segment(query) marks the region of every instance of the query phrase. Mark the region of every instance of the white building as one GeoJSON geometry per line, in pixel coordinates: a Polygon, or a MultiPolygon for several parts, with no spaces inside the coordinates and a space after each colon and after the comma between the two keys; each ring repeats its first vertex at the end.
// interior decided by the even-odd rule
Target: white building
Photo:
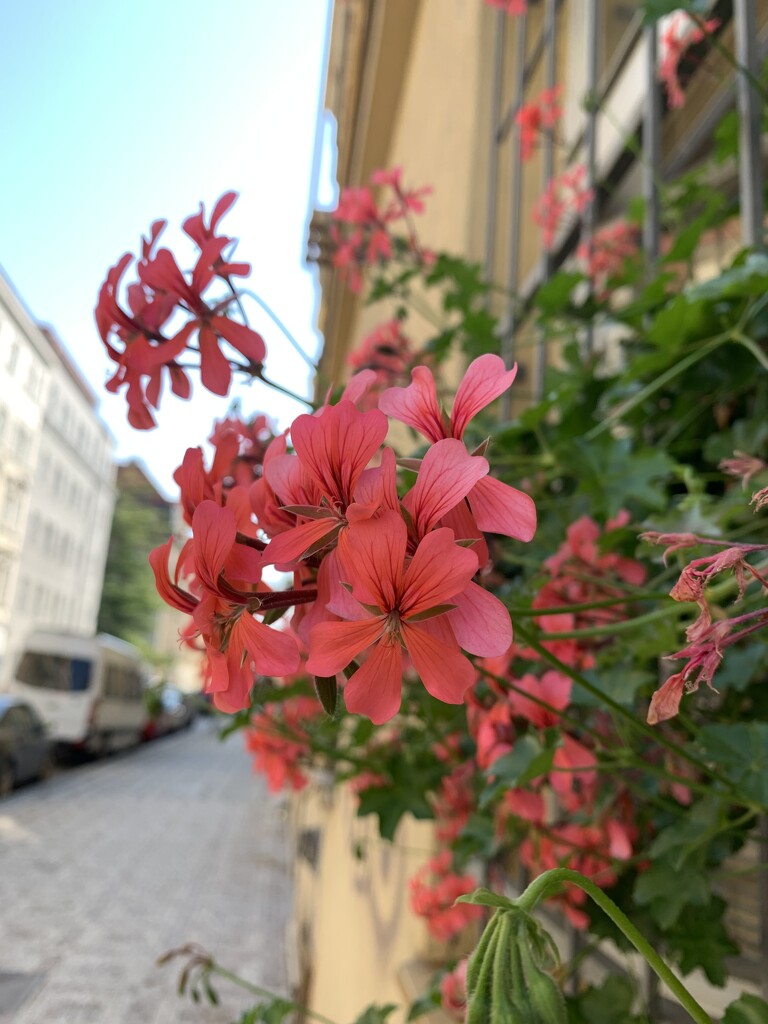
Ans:
{"type": "Polygon", "coordinates": [[[86,635],[95,633],[115,497],[114,441],[98,416],[96,397],[52,331],[36,323],[0,275],[0,402],[7,406],[9,424],[1,434],[12,442],[0,448],[0,552],[6,552],[7,572],[4,598],[0,591],[0,629],[5,668],[0,662],[0,674],[6,670],[27,632],[44,627],[86,635]],[[14,343],[20,349],[13,372],[9,370],[14,343]]]}
{"type": "Polygon", "coordinates": [[[50,345],[5,278],[0,273],[0,679],[7,660],[9,646],[17,632],[12,610],[19,576],[22,547],[27,529],[30,499],[43,425],[50,373],[50,345]]]}

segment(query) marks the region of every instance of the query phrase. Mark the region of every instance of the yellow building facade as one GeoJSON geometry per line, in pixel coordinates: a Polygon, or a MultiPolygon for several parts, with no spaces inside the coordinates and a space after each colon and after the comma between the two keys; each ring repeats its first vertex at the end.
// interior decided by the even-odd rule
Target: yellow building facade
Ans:
{"type": "MultiPolygon", "coordinates": [[[[401,167],[408,187],[433,187],[417,223],[420,237],[431,250],[453,252],[476,262],[524,303],[546,276],[572,260],[586,226],[574,220],[561,225],[548,252],[531,214],[550,176],[581,163],[590,164],[597,194],[592,229],[613,221],[648,184],[643,175],[643,127],[653,67],[652,42],[637,6],[612,0],[542,0],[530,3],[526,18],[514,18],[478,0],[336,0],[333,17],[326,101],[338,124],[337,178],[340,188],[366,185],[375,169],[401,167]],[[563,115],[557,138],[540,144],[532,159],[521,165],[514,119],[521,104],[533,101],[554,81],[561,83],[563,115]],[[589,91],[591,60],[600,111],[590,128],[585,94],[589,91]]],[[[351,1021],[369,1002],[405,1004],[428,979],[436,962],[452,953],[435,945],[409,910],[407,880],[431,853],[429,824],[404,821],[392,846],[382,845],[372,820],[357,818],[354,795],[314,785],[296,800],[294,811],[299,838],[310,836],[298,867],[298,924],[305,996],[313,1008],[339,1022],[351,1021]]],[[[661,108],[658,124],[661,175],[667,179],[697,165],[711,149],[714,129],[736,100],[733,67],[717,48],[710,48],[687,74],[684,109],[661,108]]],[[[322,290],[319,323],[325,342],[318,375],[318,394],[349,377],[348,356],[372,329],[392,316],[391,304],[365,304],[364,295],[351,292],[330,260],[329,213],[316,213],[311,228],[311,251],[319,266],[322,290]]],[[[502,297],[493,300],[506,336],[499,339],[499,352],[521,364],[514,397],[517,409],[536,395],[546,360],[557,360],[557,352],[541,353],[525,317],[502,297]]],[[[712,238],[706,260],[717,266],[741,242],[738,224],[712,238]]],[[[738,191],[738,168],[726,165],[713,185],[734,197],[738,191]]],[[[756,4],[759,52],[768,54],[768,4],[756,4]]],[[[735,903],[745,902],[742,942],[752,942],[755,924],[749,896],[734,895],[735,903]]],[[[408,331],[417,345],[435,329],[415,316],[408,319],[408,331]]],[[[718,38],[724,50],[734,50],[733,28],[725,23],[718,38]]],[[[442,368],[443,376],[461,374],[456,359],[442,368]]],[[[447,1020],[438,1011],[426,1020],[447,1020]]]]}

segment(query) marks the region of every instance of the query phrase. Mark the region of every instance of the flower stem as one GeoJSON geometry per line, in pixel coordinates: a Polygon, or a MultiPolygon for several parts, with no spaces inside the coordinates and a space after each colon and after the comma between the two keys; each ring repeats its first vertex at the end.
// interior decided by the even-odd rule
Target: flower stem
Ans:
{"type": "Polygon", "coordinates": [[[269,379],[260,370],[254,375],[269,387],[278,391],[312,409],[314,408],[314,403],[310,400],[301,396],[295,392],[269,379]]]}
{"type": "Polygon", "coordinates": [[[565,883],[575,884],[585,892],[606,914],[645,959],[652,969],[678,1000],[696,1024],[713,1024],[712,1020],[623,911],[592,881],[580,873],[571,869],[561,868],[548,871],[536,878],[514,903],[522,910],[530,914],[541,899],[565,883]]]}
{"type": "Polygon", "coordinates": [[[311,1018],[323,1024],[336,1024],[336,1022],[322,1014],[307,1007],[286,999],[263,987],[248,981],[223,967],[214,961],[211,966],[209,973],[214,973],[247,991],[255,995],[273,1000],[280,999],[294,1011],[303,1016],[311,1018]]]}
{"type": "Polygon", "coordinates": [[[317,370],[317,366],[307,354],[285,324],[272,309],[255,291],[248,289],[242,289],[240,294],[248,296],[258,303],[261,307],[270,317],[280,329],[288,341],[294,349],[313,372],[317,370]]]}

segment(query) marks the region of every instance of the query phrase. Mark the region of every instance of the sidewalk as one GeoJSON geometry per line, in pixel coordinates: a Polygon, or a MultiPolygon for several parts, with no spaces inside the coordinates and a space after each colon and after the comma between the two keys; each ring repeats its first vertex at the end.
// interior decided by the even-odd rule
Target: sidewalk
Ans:
{"type": "Polygon", "coordinates": [[[222,965],[286,996],[290,984],[286,935],[292,907],[292,867],[287,814],[280,803],[269,797],[260,779],[253,775],[239,735],[221,744],[206,722],[190,733],[163,739],[119,757],[63,771],[47,784],[26,787],[0,804],[0,1024],[226,1024],[256,1001],[225,984],[220,985],[221,1007],[197,1006],[175,994],[181,961],[158,970],[154,960],[168,949],[192,941],[202,944],[222,965]]]}

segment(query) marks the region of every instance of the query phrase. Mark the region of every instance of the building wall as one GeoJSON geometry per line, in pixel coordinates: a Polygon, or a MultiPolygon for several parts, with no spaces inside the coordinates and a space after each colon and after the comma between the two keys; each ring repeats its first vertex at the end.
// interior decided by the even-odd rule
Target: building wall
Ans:
{"type": "Polygon", "coordinates": [[[34,474],[43,428],[44,411],[48,393],[50,370],[47,359],[47,343],[41,331],[29,315],[5,278],[0,273],[0,679],[7,665],[9,650],[17,631],[14,609],[20,570],[23,541],[27,528],[34,474]]]}
{"type": "Polygon", "coordinates": [[[54,335],[48,332],[49,385],[38,453],[32,481],[27,526],[23,538],[19,576],[13,608],[16,635],[12,646],[17,647],[28,631],[43,627],[80,634],[94,634],[96,629],[114,501],[115,467],[113,461],[114,441],[99,418],[94,397],[54,335]]]}
{"type": "MultiPolygon", "coordinates": [[[[294,833],[297,838],[295,925],[303,999],[308,995],[312,1009],[335,1021],[353,1021],[370,1003],[398,1005],[390,1024],[405,1024],[407,1004],[424,992],[437,965],[471,950],[475,933],[458,936],[449,947],[430,938],[423,920],[415,916],[408,903],[408,882],[433,852],[432,822],[403,817],[392,842],[380,839],[376,816],[357,817],[357,798],[347,786],[328,788],[319,773],[307,788],[294,796],[292,803],[294,833]]],[[[448,1024],[448,1018],[439,1010],[423,1018],[424,1024],[448,1024]]]]}
{"type": "MultiPolygon", "coordinates": [[[[326,102],[338,122],[338,181],[341,188],[366,184],[373,168],[402,166],[406,186],[433,186],[425,214],[416,219],[424,246],[451,251],[486,265],[489,277],[525,297],[547,271],[541,231],[532,221],[533,206],[545,187],[541,147],[530,162],[516,168],[514,119],[521,19],[510,18],[477,0],[347,0],[335,6],[326,102]],[[494,53],[501,52],[499,121],[493,122],[494,53]],[[518,273],[512,273],[514,240],[519,246],[518,273]],[[518,174],[521,201],[513,202],[518,174]]],[[[375,861],[366,867],[356,865],[349,852],[361,827],[343,794],[319,809],[318,797],[306,813],[320,832],[320,854],[313,868],[298,867],[300,934],[310,933],[310,1005],[336,1019],[349,1019],[373,998],[402,1002],[401,980],[405,961],[430,957],[422,936],[408,924],[407,889],[387,884],[399,871],[401,848],[391,851],[390,874],[383,878],[375,861]],[[377,945],[382,907],[403,926],[383,945],[377,945]]],[[[649,76],[638,8],[618,0],[600,2],[598,70],[604,106],[596,127],[598,178],[607,181],[597,219],[610,222],[642,188],[642,167],[632,160],[649,76]]],[[[585,160],[587,0],[566,0],[558,6],[555,37],[556,80],[562,83],[564,115],[553,154],[554,174],[585,160]]],[[[662,126],[663,176],[686,170],[702,158],[711,142],[714,112],[722,96],[733,95],[732,70],[712,52],[686,86],[686,108],[666,113],[662,126]]],[[[320,243],[322,299],[319,325],[325,338],[319,377],[319,394],[331,382],[344,382],[347,356],[374,326],[393,315],[392,305],[370,305],[344,287],[320,243]]],[[[520,322],[513,352],[522,365],[514,391],[515,409],[531,399],[534,330],[520,322]]],[[[532,62],[542,35],[545,3],[530,4],[526,27],[525,60],[532,62]]],[[[554,267],[573,259],[575,219],[557,235],[554,267]]],[[[541,60],[526,86],[523,101],[535,101],[548,83],[541,60]]],[[[757,4],[763,52],[768,44],[768,4],[757,4]]],[[[416,343],[433,330],[411,316],[407,326],[416,343]]],[[[440,369],[444,384],[461,375],[459,360],[440,369]]],[[[316,240],[328,229],[326,213],[315,218],[316,240]]],[[[510,309],[500,296],[493,307],[503,322],[510,309]]],[[[735,168],[718,186],[735,193],[735,168]]],[[[731,46],[732,32],[726,28],[721,41],[731,46]]],[[[718,259],[732,250],[733,244],[719,247],[718,259]]],[[[422,845],[429,840],[428,826],[423,826],[422,845]]]]}
{"type": "Polygon", "coordinates": [[[114,442],[97,414],[96,399],[54,333],[36,322],[8,281],[0,274],[0,680],[10,672],[14,657],[28,632],[41,627],[86,634],[95,633],[114,501],[114,442]]]}

